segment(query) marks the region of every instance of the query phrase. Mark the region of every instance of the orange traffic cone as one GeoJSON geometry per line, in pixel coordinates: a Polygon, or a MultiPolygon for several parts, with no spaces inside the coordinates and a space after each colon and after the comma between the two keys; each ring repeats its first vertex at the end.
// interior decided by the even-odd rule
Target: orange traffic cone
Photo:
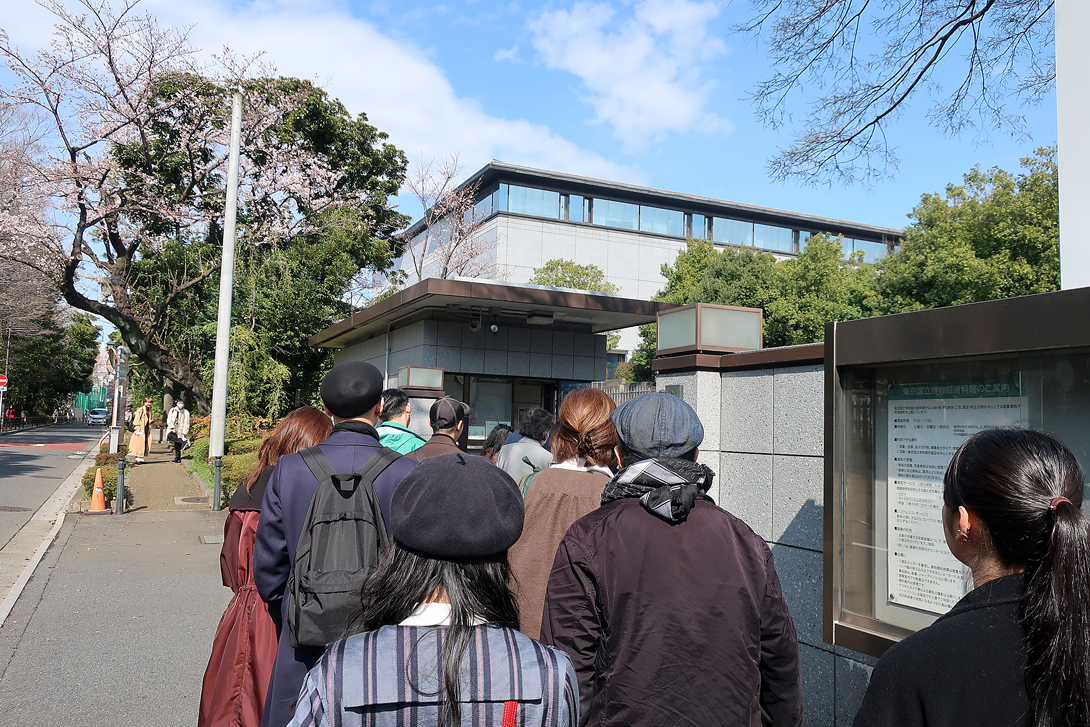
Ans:
{"type": "Polygon", "coordinates": [[[96,473],[91,503],[88,513],[104,514],[108,514],[110,510],[107,510],[104,494],[102,473],[101,468],[97,468],[96,473]]]}

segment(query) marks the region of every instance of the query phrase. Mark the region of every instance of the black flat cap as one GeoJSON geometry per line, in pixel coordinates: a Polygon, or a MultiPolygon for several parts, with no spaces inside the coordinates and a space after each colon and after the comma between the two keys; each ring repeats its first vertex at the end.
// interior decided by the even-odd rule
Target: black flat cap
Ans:
{"type": "Polygon", "coordinates": [[[359,416],[373,409],[380,400],[383,387],[383,375],[374,365],[361,361],[351,361],[335,365],[325,377],[319,390],[324,404],[331,414],[343,418],[351,418],[359,416]]]}
{"type": "Polygon", "coordinates": [[[449,453],[425,459],[404,478],[395,490],[390,510],[392,537],[399,545],[418,554],[442,560],[457,561],[486,557],[504,552],[516,542],[522,533],[524,517],[523,499],[515,482],[508,474],[483,457],[458,453],[449,453]]]}

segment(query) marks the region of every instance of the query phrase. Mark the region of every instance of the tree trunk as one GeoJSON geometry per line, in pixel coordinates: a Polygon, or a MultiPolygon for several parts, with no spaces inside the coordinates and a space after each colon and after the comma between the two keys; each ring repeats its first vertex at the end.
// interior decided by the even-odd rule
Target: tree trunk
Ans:
{"type": "Polygon", "coordinates": [[[138,320],[106,304],[88,298],[75,288],[75,270],[80,260],[71,258],[67,263],[61,288],[65,300],[74,307],[103,317],[115,326],[128,347],[152,368],[192,393],[198,414],[202,416],[210,415],[211,408],[211,392],[197,373],[189,364],[174,356],[168,351],[150,341],[142,329],[138,320]]]}

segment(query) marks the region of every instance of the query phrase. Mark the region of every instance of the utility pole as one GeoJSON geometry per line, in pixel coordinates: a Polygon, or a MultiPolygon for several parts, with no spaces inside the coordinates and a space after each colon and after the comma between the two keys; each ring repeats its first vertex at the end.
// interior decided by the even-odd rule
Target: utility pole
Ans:
{"type": "Polygon", "coordinates": [[[223,240],[215,354],[209,456],[214,458],[214,487],[212,509],[218,512],[221,508],[221,473],[224,448],[228,368],[235,247],[242,105],[243,97],[240,88],[233,93],[232,123],[223,240]]]}

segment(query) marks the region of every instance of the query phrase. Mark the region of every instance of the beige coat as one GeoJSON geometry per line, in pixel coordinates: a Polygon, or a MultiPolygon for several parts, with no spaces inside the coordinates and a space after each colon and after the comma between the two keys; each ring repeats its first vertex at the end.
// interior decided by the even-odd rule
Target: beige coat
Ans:
{"type": "Polygon", "coordinates": [[[151,419],[150,412],[146,407],[139,407],[135,412],[133,419],[133,425],[134,429],[129,440],[128,456],[133,457],[147,457],[150,449],[150,442],[149,435],[151,419]]]}

